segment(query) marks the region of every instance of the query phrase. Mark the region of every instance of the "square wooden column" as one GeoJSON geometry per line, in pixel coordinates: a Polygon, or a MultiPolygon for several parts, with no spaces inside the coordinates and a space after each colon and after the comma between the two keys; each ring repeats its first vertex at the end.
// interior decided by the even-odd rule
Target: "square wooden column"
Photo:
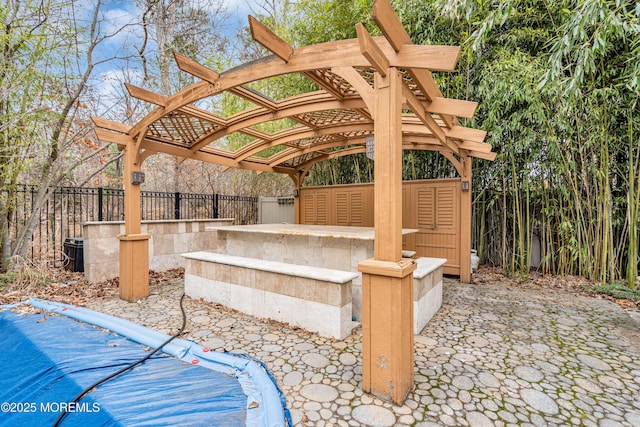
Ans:
{"type": "Polygon", "coordinates": [[[375,147],[374,162],[374,227],[375,231],[374,258],[360,263],[358,268],[362,273],[363,305],[363,390],[401,406],[414,385],[413,310],[413,272],[416,268],[415,261],[402,258],[402,77],[395,68],[389,68],[387,74],[375,74],[374,143],[375,147]]]}
{"type": "Polygon", "coordinates": [[[290,175],[294,185],[294,224],[300,224],[301,218],[300,189],[302,185],[302,179],[303,181],[302,173],[294,174],[290,175]]]}
{"type": "Polygon", "coordinates": [[[124,195],[125,235],[119,236],[119,294],[121,299],[132,301],[147,297],[149,293],[149,278],[148,269],[149,261],[148,246],[150,235],[141,233],[141,195],[140,184],[133,184],[133,172],[140,172],[140,165],[136,163],[136,151],[131,143],[125,147],[124,162],[124,195]]]}
{"type": "Polygon", "coordinates": [[[460,282],[471,283],[471,235],[472,213],[472,157],[467,157],[462,160],[461,187],[467,189],[461,191],[460,204],[460,282]]]}

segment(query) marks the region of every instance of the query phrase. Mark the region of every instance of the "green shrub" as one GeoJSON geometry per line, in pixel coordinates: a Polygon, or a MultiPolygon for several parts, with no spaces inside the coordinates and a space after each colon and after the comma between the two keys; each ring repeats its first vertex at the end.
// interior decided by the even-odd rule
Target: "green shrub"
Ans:
{"type": "Polygon", "coordinates": [[[640,290],[630,288],[623,284],[618,282],[615,283],[602,285],[593,286],[592,290],[599,294],[603,294],[611,296],[618,299],[625,299],[635,301],[640,301],[640,290]]]}

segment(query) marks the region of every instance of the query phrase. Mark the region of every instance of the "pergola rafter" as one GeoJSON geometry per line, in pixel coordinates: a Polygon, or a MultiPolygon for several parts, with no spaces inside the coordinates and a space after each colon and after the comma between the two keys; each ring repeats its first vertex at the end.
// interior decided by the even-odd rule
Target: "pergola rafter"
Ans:
{"type": "MultiPolygon", "coordinates": [[[[120,237],[120,294],[123,299],[134,300],[148,296],[148,235],[140,233],[140,188],[142,164],[149,156],[160,153],[237,168],[289,174],[297,190],[314,164],[334,158],[366,152],[367,139],[373,136],[375,144],[374,181],[374,258],[360,262],[363,291],[363,389],[400,404],[413,385],[412,281],[413,261],[402,259],[402,150],[436,150],[451,161],[461,177],[460,209],[461,213],[460,245],[462,253],[470,253],[471,219],[471,167],[473,158],[493,160],[496,155],[485,141],[486,132],[462,126],[458,118],[473,118],[477,102],[444,98],[432,75],[432,71],[454,71],[460,47],[414,45],[388,0],[374,0],[373,19],[384,36],[372,37],[362,24],[356,24],[357,38],[294,48],[252,17],[249,21],[252,38],[274,54],[220,73],[178,53],[174,55],[178,68],[200,80],[172,95],[160,94],[128,84],[129,95],[155,105],[155,109],[132,126],[94,117],[97,136],[101,140],[118,144],[124,150],[125,234],[120,237]],[[299,75],[317,85],[317,90],[282,99],[275,99],[255,89],[259,84],[284,75],[299,75]],[[252,105],[249,109],[226,116],[203,109],[204,101],[224,94],[235,96],[252,105]],[[228,136],[242,134],[239,145],[232,148],[227,145],[228,136]]],[[[460,280],[470,281],[470,261],[463,256],[460,265],[460,280]]],[[[295,198],[296,223],[299,219],[300,201],[295,198]]]]}

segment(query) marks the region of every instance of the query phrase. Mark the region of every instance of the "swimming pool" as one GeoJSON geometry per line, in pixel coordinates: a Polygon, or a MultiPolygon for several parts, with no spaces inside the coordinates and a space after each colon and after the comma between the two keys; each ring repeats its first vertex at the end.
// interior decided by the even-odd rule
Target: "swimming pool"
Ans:
{"type": "Polygon", "coordinates": [[[0,425],[52,425],[64,410],[65,416],[60,425],[136,425],[171,426],[175,425],[256,426],[285,426],[291,423],[283,396],[269,372],[260,362],[245,355],[215,352],[190,341],[176,338],[144,363],[101,385],[77,403],[72,401],[85,387],[148,354],[150,348],[158,347],[170,337],[128,321],[79,307],[41,300],[33,298],[31,305],[56,315],[24,314],[6,309],[0,312],[0,399],[0,425]]]}

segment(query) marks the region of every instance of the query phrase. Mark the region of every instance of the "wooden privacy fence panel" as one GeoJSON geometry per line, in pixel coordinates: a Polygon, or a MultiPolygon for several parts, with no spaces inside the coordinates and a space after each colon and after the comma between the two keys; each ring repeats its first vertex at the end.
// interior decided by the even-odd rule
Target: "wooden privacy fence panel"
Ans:
{"type": "MultiPolygon", "coordinates": [[[[419,229],[417,233],[404,236],[403,249],[415,251],[417,257],[446,258],[447,262],[444,266],[445,274],[459,275],[461,255],[460,232],[461,219],[460,206],[461,179],[454,179],[407,181],[403,182],[403,228],[419,229]]],[[[374,222],[373,214],[374,198],[373,184],[359,184],[316,187],[305,187],[300,189],[300,223],[305,224],[355,226],[373,226],[374,222]]]]}

